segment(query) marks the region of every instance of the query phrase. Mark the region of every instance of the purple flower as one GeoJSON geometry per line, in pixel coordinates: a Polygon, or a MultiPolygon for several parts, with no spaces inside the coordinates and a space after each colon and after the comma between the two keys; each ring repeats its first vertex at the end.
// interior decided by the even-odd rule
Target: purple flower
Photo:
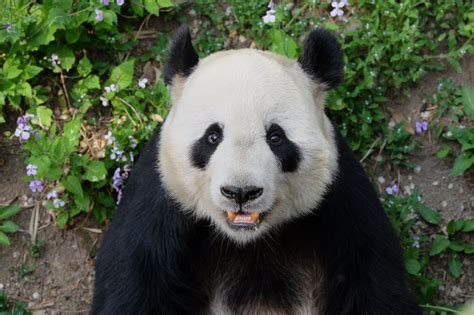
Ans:
{"type": "Polygon", "coordinates": [[[99,22],[103,21],[104,17],[103,15],[103,11],[99,9],[96,9],[95,12],[96,14],[95,19],[98,23],[99,22]]]}
{"type": "Polygon", "coordinates": [[[37,173],[37,166],[32,164],[28,164],[26,167],[27,171],[27,175],[31,176],[35,176],[37,173]]]}
{"type": "Polygon", "coordinates": [[[101,96],[100,98],[101,102],[104,107],[108,106],[109,102],[109,100],[105,97],[101,96]]]}
{"type": "Polygon", "coordinates": [[[47,193],[47,197],[48,201],[50,199],[56,199],[58,196],[57,192],[53,190],[53,191],[47,193]]]}
{"type": "Polygon", "coordinates": [[[118,6],[122,6],[124,4],[124,0],[117,0],[116,2],[118,6]]]}
{"type": "Polygon", "coordinates": [[[420,242],[419,244],[420,238],[419,236],[414,236],[413,239],[414,241],[412,245],[413,248],[418,248],[419,250],[420,246],[420,242]]]}
{"type": "Polygon", "coordinates": [[[59,57],[57,54],[53,53],[51,56],[50,60],[53,66],[60,66],[58,65],[62,62],[60,62],[59,57]]]}
{"type": "Polygon", "coordinates": [[[63,200],[59,199],[58,200],[57,198],[53,200],[53,204],[54,208],[57,208],[64,207],[65,203],[63,200]]]}
{"type": "Polygon", "coordinates": [[[105,5],[109,5],[109,2],[111,1],[107,0],[100,0],[100,4],[101,3],[105,5]]]}
{"type": "Polygon", "coordinates": [[[35,179],[30,182],[29,187],[32,192],[42,192],[44,188],[43,184],[40,180],[36,179],[35,179]]]}
{"type": "Polygon", "coordinates": [[[122,158],[124,151],[120,150],[119,150],[117,146],[114,146],[111,151],[110,158],[110,159],[118,161],[119,160],[122,158]]]}
{"type": "Polygon", "coordinates": [[[425,121],[419,122],[418,120],[416,123],[416,128],[415,128],[417,133],[421,133],[427,130],[429,125],[429,123],[425,121]]]}
{"type": "Polygon", "coordinates": [[[340,3],[340,5],[344,6],[348,6],[349,4],[347,0],[341,0],[340,3]]]}
{"type": "Polygon", "coordinates": [[[112,132],[110,129],[106,135],[105,134],[105,139],[106,139],[108,144],[111,145],[115,143],[116,139],[112,134],[112,132]]]}
{"type": "Polygon", "coordinates": [[[28,140],[30,137],[31,128],[29,125],[28,118],[33,116],[29,114],[26,114],[21,116],[17,119],[17,127],[15,131],[14,135],[22,140],[28,140]]]}
{"type": "Polygon", "coordinates": [[[129,175],[130,171],[130,167],[129,165],[125,165],[123,169],[123,173],[121,173],[121,169],[120,167],[115,170],[113,177],[113,188],[117,193],[117,205],[120,201],[122,196],[122,189],[125,183],[125,182],[129,175]]]}
{"type": "Polygon", "coordinates": [[[337,2],[335,1],[331,3],[331,5],[334,9],[330,12],[331,17],[340,16],[338,17],[343,16],[344,12],[341,8],[342,8],[345,6],[345,2],[337,2]]]}
{"type": "Polygon", "coordinates": [[[272,0],[269,2],[268,9],[269,9],[266,13],[266,15],[262,17],[264,23],[274,23],[276,19],[275,14],[275,4],[273,0],[272,0]]]}
{"type": "Polygon", "coordinates": [[[111,84],[111,85],[107,87],[108,86],[104,87],[104,89],[106,93],[115,92],[118,90],[118,86],[115,84],[111,84]]]}
{"type": "MultiPolygon", "coordinates": [[[[128,137],[130,141],[130,146],[133,150],[134,149],[137,147],[138,143],[137,139],[136,139],[132,136],[131,135],[128,137]]],[[[132,156],[132,153],[131,154],[132,156]]]]}
{"type": "Polygon", "coordinates": [[[393,195],[398,193],[399,191],[399,189],[397,183],[396,183],[391,186],[387,186],[385,190],[388,195],[393,195]]]}

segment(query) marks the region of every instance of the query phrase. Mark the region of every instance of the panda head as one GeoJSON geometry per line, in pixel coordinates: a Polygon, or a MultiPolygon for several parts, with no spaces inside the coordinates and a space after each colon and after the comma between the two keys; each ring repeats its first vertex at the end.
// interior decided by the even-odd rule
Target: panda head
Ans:
{"type": "Polygon", "coordinates": [[[293,219],[303,216],[315,209],[335,176],[337,165],[337,153],[332,126],[324,112],[326,90],[339,84],[343,77],[342,51],[334,37],[325,30],[317,29],[310,33],[304,44],[304,50],[297,62],[272,53],[250,49],[233,50],[216,53],[200,60],[193,47],[188,29],[181,26],[172,42],[165,70],[165,82],[171,86],[172,107],[161,131],[159,159],[159,167],[164,185],[180,205],[196,217],[210,220],[218,232],[239,243],[249,242],[293,219]]]}

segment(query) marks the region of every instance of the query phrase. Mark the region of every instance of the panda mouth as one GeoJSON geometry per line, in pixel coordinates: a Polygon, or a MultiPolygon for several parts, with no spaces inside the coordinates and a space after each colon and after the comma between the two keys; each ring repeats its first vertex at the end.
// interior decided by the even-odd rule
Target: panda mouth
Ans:
{"type": "Polygon", "coordinates": [[[241,211],[237,212],[231,211],[226,211],[227,217],[227,222],[232,229],[239,230],[251,230],[255,231],[257,230],[265,215],[265,213],[255,212],[247,212],[241,211]]]}

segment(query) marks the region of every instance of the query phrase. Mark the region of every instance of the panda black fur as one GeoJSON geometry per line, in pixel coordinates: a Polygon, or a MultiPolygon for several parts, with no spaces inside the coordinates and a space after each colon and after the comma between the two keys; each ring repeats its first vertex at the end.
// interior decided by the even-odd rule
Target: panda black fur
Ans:
{"type": "MultiPolygon", "coordinates": [[[[288,93],[297,93],[294,88],[309,88],[314,96],[317,122],[326,128],[319,133],[329,141],[319,143],[309,156],[304,146],[313,146],[298,139],[298,135],[280,126],[289,117],[269,122],[264,131],[245,129],[254,123],[243,121],[242,138],[227,137],[228,126],[221,126],[219,121],[203,126],[184,150],[189,153],[184,157],[171,146],[180,146],[179,141],[168,141],[169,131],[178,128],[193,128],[193,119],[183,120],[191,126],[178,122],[184,107],[194,104],[180,104],[181,108],[171,110],[165,123],[147,144],[131,174],[113,222],[103,239],[97,261],[95,290],[91,314],[410,314],[420,314],[419,310],[406,282],[400,245],[374,190],[357,159],[337,130],[333,129],[324,114],[324,90],[338,85],[343,79],[342,50],[332,35],[321,29],[313,31],[306,40],[303,53],[297,63],[263,52],[243,50],[221,55],[206,63],[198,59],[186,26],[178,30],[170,49],[169,59],[165,69],[165,81],[172,86],[173,107],[193,85],[192,78],[200,68],[209,67],[209,72],[200,75],[214,76],[213,62],[239,65],[240,55],[248,54],[248,59],[275,65],[273,71],[280,67],[299,80],[296,87],[288,86],[288,93]],[[179,177],[184,177],[189,186],[200,184],[212,186],[212,179],[193,182],[194,177],[203,176],[219,157],[228,158],[237,164],[244,163],[239,172],[247,171],[245,163],[268,167],[267,173],[275,172],[273,181],[289,187],[280,197],[278,187],[266,186],[255,200],[244,200],[234,209],[232,203],[217,200],[235,211],[250,211],[247,202],[260,212],[263,224],[255,229],[240,231],[226,225],[224,212],[202,208],[216,203],[215,194],[203,201],[198,200],[201,187],[180,187],[179,177]],[[268,146],[249,160],[247,156],[217,155],[221,144],[226,151],[238,145],[243,152],[256,143],[268,146]],[[298,173],[313,159],[324,166],[313,188],[304,181],[310,175],[298,173]],[[313,191],[316,197],[298,195],[291,184],[300,183],[302,192],[313,191]],[[297,198],[295,210],[282,206],[291,197],[297,198]],[[245,138],[250,132],[261,133],[262,138],[245,138]],[[330,153],[318,157],[317,147],[330,153]],[[174,164],[187,163],[185,172],[174,164]],[[275,145],[274,134],[280,141],[275,145]],[[269,162],[270,153],[275,161],[269,162]],[[271,211],[264,210],[269,204],[271,211]]],[[[265,180],[246,174],[235,182],[249,184],[265,180]]],[[[209,89],[222,82],[207,82],[209,89]]],[[[200,125],[203,118],[196,116],[196,125],[200,125]]],[[[224,160],[229,169],[237,167],[224,160]]],[[[249,102],[242,93],[244,106],[249,102]]],[[[229,96],[229,100],[241,102],[236,98],[229,96]]],[[[210,91],[212,96],[223,91],[210,91]]],[[[253,116],[242,116],[251,121],[253,116]]],[[[222,74],[231,77],[234,72],[222,74]]]]}

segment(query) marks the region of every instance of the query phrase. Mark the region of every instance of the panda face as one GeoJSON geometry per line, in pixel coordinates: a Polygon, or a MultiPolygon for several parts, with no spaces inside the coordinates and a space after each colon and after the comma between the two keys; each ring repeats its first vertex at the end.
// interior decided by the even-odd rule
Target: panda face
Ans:
{"type": "Polygon", "coordinates": [[[182,207],[197,217],[210,219],[218,231],[240,243],[248,242],[292,219],[303,215],[316,208],[334,175],[337,157],[332,126],[323,111],[325,92],[323,84],[317,84],[308,77],[297,62],[269,53],[256,50],[234,50],[215,54],[203,59],[187,78],[178,78],[172,88],[173,106],[161,130],[159,166],[164,184],[182,207]]]}

